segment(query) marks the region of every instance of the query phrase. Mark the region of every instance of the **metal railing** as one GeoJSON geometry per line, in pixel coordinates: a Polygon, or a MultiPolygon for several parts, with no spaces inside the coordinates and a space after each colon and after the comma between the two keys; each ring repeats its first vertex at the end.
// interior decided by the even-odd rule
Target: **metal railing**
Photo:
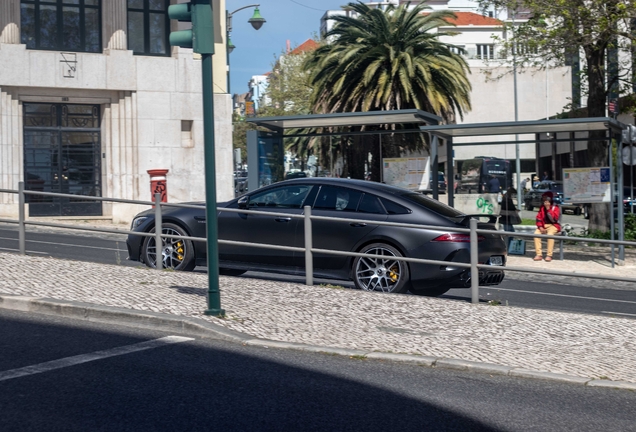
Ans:
{"type": "MultiPolygon", "coordinates": [[[[154,206],[155,226],[163,227],[163,216],[162,207],[172,207],[191,208],[205,210],[205,206],[189,204],[163,203],[160,199],[160,194],[155,194],[154,201],[132,200],[24,190],[24,183],[20,181],[18,190],[0,189],[0,193],[18,194],[18,220],[0,219],[2,223],[19,224],[19,254],[26,254],[26,225],[32,225],[86,231],[150,237],[154,237],[156,246],[162,244],[163,238],[180,239],[206,243],[206,238],[163,234],[161,229],[155,229],[154,233],[121,230],[104,228],[86,227],[48,222],[31,221],[26,218],[25,211],[26,195],[34,195],[75,199],[82,198],[88,201],[113,202],[154,206]]],[[[219,244],[234,245],[298,252],[305,254],[305,276],[307,285],[313,285],[313,254],[317,253],[341,256],[378,258],[376,255],[355,252],[313,248],[312,220],[321,220],[351,223],[369,223],[369,219],[338,218],[312,215],[310,206],[305,206],[303,214],[294,214],[242,209],[217,208],[217,211],[256,215],[302,219],[304,224],[304,247],[298,247],[226,240],[218,240],[219,244]]],[[[478,219],[470,219],[469,228],[452,228],[436,226],[378,221],[372,221],[373,225],[420,229],[428,229],[445,232],[470,234],[470,263],[402,257],[392,257],[393,260],[411,263],[429,264],[443,266],[451,264],[455,267],[470,269],[471,302],[478,303],[479,269],[492,270],[499,267],[478,263],[478,234],[492,234],[494,230],[478,229],[478,219]]],[[[519,267],[504,266],[502,270],[570,277],[630,282],[636,283],[636,278],[628,278],[586,273],[578,273],[558,271],[552,268],[548,271],[519,267]]],[[[622,245],[636,247],[636,242],[596,239],[580,237],[566,237],[567,241],[614,245],[622,245]]],[[[539,235],[535,234],[499,232],[503,236],[564,240],[562,235],[539,235]]],[[[163,264],[159,258],[160,252],[157,247],[156,270],[162,270],[163,264]]]]}

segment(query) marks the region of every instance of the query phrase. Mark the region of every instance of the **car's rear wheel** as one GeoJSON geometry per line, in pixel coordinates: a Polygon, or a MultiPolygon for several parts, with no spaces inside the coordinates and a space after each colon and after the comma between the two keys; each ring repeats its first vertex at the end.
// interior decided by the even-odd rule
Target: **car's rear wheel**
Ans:
{"type": "Polygon", "coordinates": [[[394,258],[404,257],[398,250],[389,245],[381,243],[375,243],[366,246],[360,250],[360,253],[375,255],[372,257],[356,257],[353,263],[353,281],[357,288],[368,291],[377,291],[395,293],[403,293],[408,290],[410,279],[409,269],[407,263],[394,258]]]}
{"type": "MultiPolygon", "coordinates": [[[[194,257],[194,251],[192,241],[174,238],[162,238],[162,245],[159,253],[162,261],[162,268],[180,271],[190,271],[194,269],[196,263],[194,257]]],[[[156,268],[157,252],[155,237],[146,237],[142,249],[142,258],[146,265],[151,268],[156,268]]],[[[178,236],[188,236],[184,229],[175,224],[165,223],[162,226],[162,234],[178,236]]],[[[149,232],[154,233],[155,227],[149,232]]]]}
{"type": "Polygon", "coordinates": [[[532,211],[533,209],[533,207],[530,201],[526,201],[525,205],[525,209],[528,211],[532,211]]]}

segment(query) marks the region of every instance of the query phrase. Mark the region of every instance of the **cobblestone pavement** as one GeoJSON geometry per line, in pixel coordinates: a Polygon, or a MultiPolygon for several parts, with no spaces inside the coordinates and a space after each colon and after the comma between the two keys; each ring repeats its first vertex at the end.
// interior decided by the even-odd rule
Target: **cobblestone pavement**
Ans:
{"type": "MultiPolygon", "coordinates": [[[[0,294],[42,297],[191,317],[209,322],[259,338],[315,345],[466,360],[592,378],[599,378],[636,383],[636,321],[623,318],[472,304],[435,298],[362,292],[355,290],[244,278],[220,277],[221,301],[227,315],[224,319],[205,316],[207,275],[198,273],[159,272],[143,268],[88,263],[5,253],[0,253],[0,294]]],[[[594,260],[584,261],[586,272],[606,271],[610,274],[636,275],[636,259],[630,257],[625,266],[613,269],[606,265],[602,253],[594,260]]],[[[581,261],[571,260],[535,263],[528,257],[514,256],[511,265],[540,265],[563,270],[581,268],[581,261]]],[[[514,277],[524,279],[532,276],[518,272],[514,277]]]]}

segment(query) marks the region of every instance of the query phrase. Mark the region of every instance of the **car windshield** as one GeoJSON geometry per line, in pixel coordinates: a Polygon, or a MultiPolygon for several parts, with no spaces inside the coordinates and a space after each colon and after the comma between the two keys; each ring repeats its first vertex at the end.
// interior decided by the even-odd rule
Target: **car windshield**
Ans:
{"type": "Polygon", "coordinates": [[[464,213],[461,212],[454,208],[426,196],[422,194],[414,193],[408,193],[401,196],[409,201],[426,208],[436,213],[448,218],[454,218],[463,217],[464,213]]]}

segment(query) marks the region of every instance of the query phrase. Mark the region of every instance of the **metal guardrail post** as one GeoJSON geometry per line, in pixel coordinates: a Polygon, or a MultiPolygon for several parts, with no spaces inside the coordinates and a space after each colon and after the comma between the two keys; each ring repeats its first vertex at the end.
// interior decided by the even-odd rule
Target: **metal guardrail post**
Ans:
{"type": "Polygon", "coordinates": [[[156,256],[156,269],[160,271],[163,269],[163,257],[162,226],[161,199],[161,193],[154,193],[155,217],[155,234],[156,256]]]}
{"type": "Polygon", "coordinates": [[[478,244],[477,227],[478,221],[475,219],[470,219],[470,253],[471,275],[471,302],[475,304],[479,303],[479,271],[477,267],[478,261],[478,244]]]}
{"type": "Polygon", "coordinates": [[[18,197],[19,205],[18,209],[19,221],[19,251],[21,255],[26,255],[26,242],[25,238],[26,234],[25,229],[25,201],[24,186],[24,182],[18,182],[18,197]]]}
{"type": "Polygon", "coordinates": [[[311,212],[311,206],[304,206],[304,228],[305,250],[306,283],[309,286],[313,286],[313,255],[311,250],[313,246],[312,237],[311,212]]]}

